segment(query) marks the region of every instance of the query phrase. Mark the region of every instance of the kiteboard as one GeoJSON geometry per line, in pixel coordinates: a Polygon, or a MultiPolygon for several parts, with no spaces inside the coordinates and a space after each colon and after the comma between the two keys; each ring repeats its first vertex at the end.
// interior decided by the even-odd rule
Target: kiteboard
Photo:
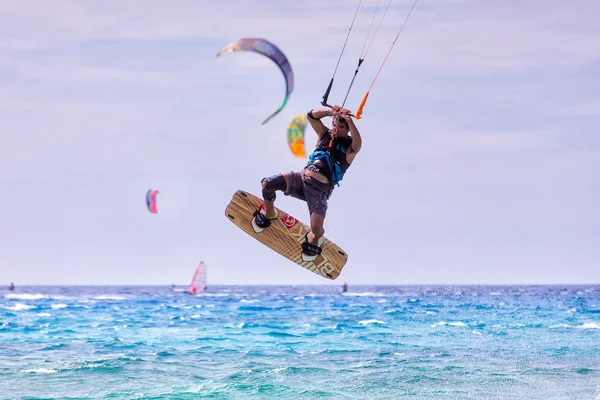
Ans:
{"type": "Polygon", "coordinates": [[[326,237],[322,246],[322,252],[315,260],[306,262],[301,259],[302,245],[305,240],[306,233],[310,231],[310,227],[276,207],[278,219],[271,221],[271,225],[259,233],[255,233],[251,223],[255,211],[264,204],[264,200],[239,189],[233,196],[225,211],[225,215],[232,223],[263,244],[293,262],[316,274],[329,279],[334,280],[338,277],[347,261],[348,254],[326,237]]]}

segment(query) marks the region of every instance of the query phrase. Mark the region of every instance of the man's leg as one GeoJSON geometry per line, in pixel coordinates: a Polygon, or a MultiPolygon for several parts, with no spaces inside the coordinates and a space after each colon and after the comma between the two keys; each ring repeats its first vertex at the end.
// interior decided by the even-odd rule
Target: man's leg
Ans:
{"type": "Polygon", "coordinates": [[[274,207],[274,202],[276,198],[276,191],[281,191],[285,192],[288,187],[288,173],[279,174],[262,180],[262,194],[265,201],[266,209],[266,214],[264,214],[267,219],[272,219],[276,218],[276,213],[274,207]]]}
{"type": "Polygon", "coordinates": [[[311,231],[308,236],[309,243],[315,246],[319,246],[319,239],[324,236],[324,223],[325,217],[315,212],[313,212],[310,217],[310,223],[311,231]]]}
{"type": "Polygon", "coordinates": [[[312,212],[310,218],[310,225],[311,231],[306,234],[306,242],[302,246],[302,252],[301,257],[304,262],[314,261],[321,252],[321,247],[324,242],[324,228],[323,228],[325,217],[316,212],[312,212]]]}
{"type": "Polygon", "coordinates": [[[324,222],[325,220],[328,200],[330,193],[330,188],[326,185],[318,184],[306,177],[305,191],[306,199],[310,214],[310,225],[311,231],[307,233],[305,242],[302,247],[302,257],[303,261],[313,261],[320,254],[324,239],[324,222]]]}
{"type": "Polygon", "coordinates": [[[254,212],[254,217],[251,222],[253,228],[256,233],[260,233],[272,223],[269,221],[277,218],[277,213],[274,207],[274,202],[276,198],[276,191],[285,191],[288,187],[288,174],[278,174],[268,178],[264,178],[261,182],[262,186],[262,194],[265,201],[265,206],[254,212]]]}

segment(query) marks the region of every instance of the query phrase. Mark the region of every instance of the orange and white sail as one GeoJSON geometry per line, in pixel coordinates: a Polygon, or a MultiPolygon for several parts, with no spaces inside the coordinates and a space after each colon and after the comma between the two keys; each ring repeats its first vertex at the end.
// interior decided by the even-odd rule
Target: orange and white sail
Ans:
{"type": "Polygon", "coordinates": [[[188,293],[195,295],[205,291],[207,287],[207,271],[205,263],[202,260],[198,265],[195,271],[190,285],[188,289],[188,293]]]}

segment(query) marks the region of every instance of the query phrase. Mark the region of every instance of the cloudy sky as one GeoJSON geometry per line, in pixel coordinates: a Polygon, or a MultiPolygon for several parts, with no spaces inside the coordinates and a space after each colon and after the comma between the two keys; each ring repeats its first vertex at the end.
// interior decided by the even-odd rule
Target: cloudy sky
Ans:
{"type": "MultiPolygon", "coordinates": [[[[260,178],[302,168],[305,162],[292,156],[286,145],[286,126],[290,119],[320,105],[357,6],[356,1],[243,1],[145,0],[21,1],[0,2],[0,281],[21,284],[187,284],[198,261],[206,261],[211,284],[411,284],[600,283],[600,48],[599,1],[515,1],[419,0],[372,90],[361,120],[356,122],[363,136],[363,149],[331,198],[325,234],[350,254],[339,280],[331,282],[298,267],[251,238],[226,219],[224,209],[238,188],[260,195],[260,178]],[[257,54],[235,53],[216,58],[216,53],[229,42],[242,37],[267,37],[289,57],[295,76],[295,89],[285,110],[264,126],[260,122],[281,104],[285,81],[274,63],[257,54]],[[143,198],[150,187],[160,190],[157,216],[147,212],[143,198]]],[[[364,96],[414,0],[395,0],[391,6],[361,68],[346,104],[353,111],[364,96]]],[[[363,0],[329,101],[341,102],[353,74],[377,1],[363,0]]],[[[279,195],[277,205],[303,221],[309,221],[305,202],[279,195]]]]}

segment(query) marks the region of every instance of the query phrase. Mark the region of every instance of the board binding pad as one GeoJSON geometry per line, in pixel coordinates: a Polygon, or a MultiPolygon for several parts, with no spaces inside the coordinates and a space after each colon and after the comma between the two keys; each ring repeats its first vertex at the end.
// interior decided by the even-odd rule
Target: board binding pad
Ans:
{"type": "Polygon", "coordinates": [[[302,245],[305,241],[305,235],[311,229],[299,220],[276,207],[277,219],[271,221],[271,225],[259,233],[255,232],[251,224],[254,212],[264,205],[264,200],[239,189],[233,196],[225,211],[226,217],[233,223],[248,234],[266,246],[295,263],[316,274],[328,279],[334,280],[338,277],[347,261],[348,254],[334,243],[325,237],[321,253],[315,260],[306,262],[301,259],[302,245]]]}

